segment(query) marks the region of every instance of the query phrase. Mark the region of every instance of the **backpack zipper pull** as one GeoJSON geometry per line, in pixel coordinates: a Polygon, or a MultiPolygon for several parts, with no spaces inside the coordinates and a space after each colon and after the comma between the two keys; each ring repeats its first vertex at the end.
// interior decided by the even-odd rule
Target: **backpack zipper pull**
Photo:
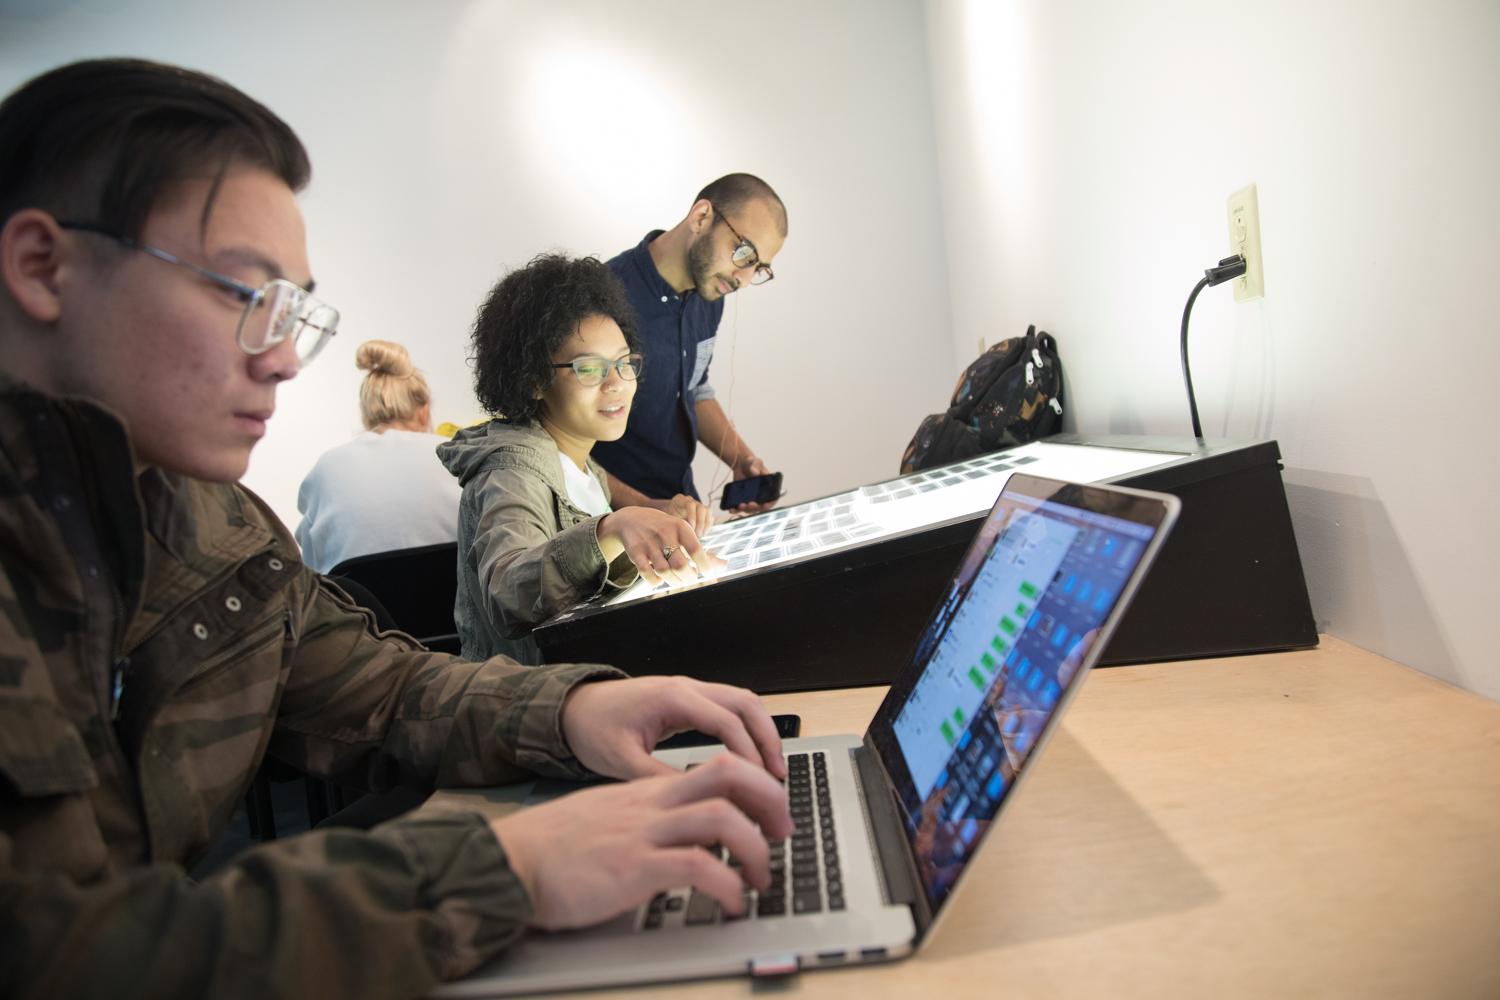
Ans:
{"type": "Polygon", "coordinates": [[[1034,367],[1032,362],[1027,362],[1025,371],[1026,383],[1027,386],[1031,386],[1035,384],[1034,371],[1034,367]]]}
{"type": "Polygon", "coordinates": [[[1049,405],[1058,416],[1062,415],[1063,410],[1062,406],[1057,398],[1054,397],[1049,400],[1049,405]]]}
{"type": "Polygon", "coordinates": [[[1033,347],[1032,354],[1036,367],[1045,367],[1045,362],[1038,349],[1033,347]]]}

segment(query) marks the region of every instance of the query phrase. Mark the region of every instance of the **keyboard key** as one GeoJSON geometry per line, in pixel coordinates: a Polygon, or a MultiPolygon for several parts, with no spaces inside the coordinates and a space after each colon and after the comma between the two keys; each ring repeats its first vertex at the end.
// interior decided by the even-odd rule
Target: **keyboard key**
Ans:
{"type": "Polygon", "coordinates": [[[793,901],[793,913],[800,914],[806,913],[821,912],[822,904],[820,896],[816,893],[794,894],[793,901]]]}
{"type": "Polygon", "coordinates": [[[719,906],[714,899],[695,890],[693,891],[687,906],[685,921],[690,926],[714,923],[719,911],[719,906]]]}
{"type": "Polygon", "coordinates": [[[773,896],[762,896],[757,903],[757,916],[762,917],[786,915],[786,903],[785,898],[779,895],[773,896]]]}

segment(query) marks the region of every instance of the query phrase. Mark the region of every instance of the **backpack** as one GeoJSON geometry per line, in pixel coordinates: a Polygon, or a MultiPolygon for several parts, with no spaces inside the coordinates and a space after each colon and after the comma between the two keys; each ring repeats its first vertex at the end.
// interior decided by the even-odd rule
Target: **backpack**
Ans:
{"type": "Polygon", "coordinates": [[[993,345],[968,366],[958,380],[948,411],[924,418],[903,454],[900,471],[903,475],[1056,434],[1061,426],[1063,377],[1055,338],[1031,325],[1023,337],[1010,338],[993,345]]]}

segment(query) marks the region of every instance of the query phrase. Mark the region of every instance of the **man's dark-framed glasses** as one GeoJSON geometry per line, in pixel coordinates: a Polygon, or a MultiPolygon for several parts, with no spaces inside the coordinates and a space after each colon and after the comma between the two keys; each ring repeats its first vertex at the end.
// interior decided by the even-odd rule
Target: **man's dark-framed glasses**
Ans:
{"type": "Polygon", "coordinates": [[[633,381],[639,378],[643,370],[644,359],[641,353],[633,353],[613,360],[595,356],[580,357],[566,363],[555,363],[550,366],[555,369],[571,368],[577,380],[582,386],[589,387],[599,385],[607,378],[611,370],[617,372],[620,378],[627,381],[633,381]]]}
{"type": "Polygon", "coordinates": [[[749,282],[752,285],[761,285],[774,279],[774,273],[770,265],[760,262],[758,250],[753,243],[738,232],[721,209],[710,201],[711,207],[736,239],[737,243],[731,255],[731,261],[737,270],[749,267],[755,268],[749,282]]]}
{"type": "Polygon", "coordinates": [[[137,250],[161,261],[181,267],[235,293],[245,305],[236,332],[237,344],[243,352],[253,355],[263,354],[290,338],[300,364],[306,364],[316,357],[336,333],[339,317],[337,310],[313,296],[305,289],[285,279],[272,279],[257,288],[235,279],[184,260],[169,252],[140,242],[92,223],[58,221],[60,228],[103,236],[129,249],[137,250]]]}

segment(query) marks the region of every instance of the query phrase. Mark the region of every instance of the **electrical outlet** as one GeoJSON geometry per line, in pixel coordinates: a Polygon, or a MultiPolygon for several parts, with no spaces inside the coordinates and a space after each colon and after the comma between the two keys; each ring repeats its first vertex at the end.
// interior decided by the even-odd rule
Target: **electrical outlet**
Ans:
{"type": "Polygon", "coordinates": [[[1252,184],[1228,196],[1228,219],[1231,253],[1241,255],[1246,261],[1246,274],[1233,279],[1234,297],[1236,302],[1264,296],[1264,283],[1256,185],[1252,184]]]}

